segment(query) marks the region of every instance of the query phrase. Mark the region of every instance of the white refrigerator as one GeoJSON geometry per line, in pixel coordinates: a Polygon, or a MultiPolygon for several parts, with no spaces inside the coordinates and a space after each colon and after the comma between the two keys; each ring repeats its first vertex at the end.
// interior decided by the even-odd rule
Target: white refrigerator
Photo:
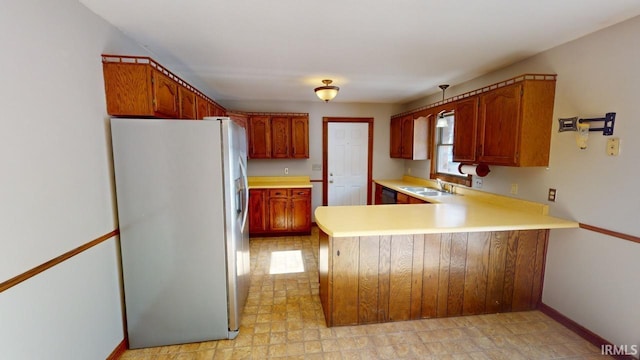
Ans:
{"type": "Polygon", "coordinates": [[[247,222],[248,192],[246,170],[246,131],[228,118],[208,118],[202,120],[129,119],[112,118],[111,128],[120,240],[127,331],[130,348],[137,348],[232,338],[237,336],[242,311],[248,294],[250,278],[248,226],[247,222]]]}

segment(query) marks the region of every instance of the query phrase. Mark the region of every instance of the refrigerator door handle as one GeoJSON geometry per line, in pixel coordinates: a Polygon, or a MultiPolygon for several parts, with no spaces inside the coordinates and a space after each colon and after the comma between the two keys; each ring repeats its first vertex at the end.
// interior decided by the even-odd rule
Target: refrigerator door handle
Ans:
{"type": "Polygon", "coordinates": [[[241,175],[243,182],[244,197],[243,208],[244,213],[242,217],[241,229],[244,231],[248,216],[249,198],[248,180],[247,176],[247,172],[243,157],[240,157],[239,162],[241,171],[241,175]]]}

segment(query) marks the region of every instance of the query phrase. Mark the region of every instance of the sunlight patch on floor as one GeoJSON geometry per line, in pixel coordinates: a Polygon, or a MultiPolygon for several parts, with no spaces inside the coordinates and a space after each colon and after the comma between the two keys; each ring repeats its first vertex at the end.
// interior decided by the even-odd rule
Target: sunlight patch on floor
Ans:
{"type": "Polygon", "coordinates": [[[287,251],[275,251],[271,252],[270,267],[270,274],[276,274],[299,273],[304,272],[304,265],[301,250],[291,250],[287,251]]]}

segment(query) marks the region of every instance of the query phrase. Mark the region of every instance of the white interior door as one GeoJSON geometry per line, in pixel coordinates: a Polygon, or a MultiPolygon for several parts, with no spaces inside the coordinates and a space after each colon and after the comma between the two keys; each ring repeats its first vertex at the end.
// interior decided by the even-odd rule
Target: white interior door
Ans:
{"type": "Polygon", "coordinates": [[[369,123],[329,122],[328,127],[327,151],[328,199],[328,205],[332,206],[343,205],[367,205],[368,157],[368,135],[369,123]]]}

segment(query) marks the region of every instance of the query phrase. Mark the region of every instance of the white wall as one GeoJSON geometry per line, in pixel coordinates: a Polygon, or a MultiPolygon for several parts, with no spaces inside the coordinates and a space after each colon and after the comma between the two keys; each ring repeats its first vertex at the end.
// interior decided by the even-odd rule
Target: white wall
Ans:
{"type": "MultiPolygon", "coordinates": [[[[389,126],[390,116],[398,111],[398,106],[386,104],[371,104],[331,102],[325,103],[319,100],[315,102],[270,102],[248,101],[223,102],[224,107],[231,110],[263,112],[290,112],[309,113],[309,159],[291,159],[283,160],[277,159],[249,160],[249,167],[248,171],[250,176],[285,176],[283,168],[288,167],[290,176],[307,175],[313,180],[322,180],[322,125],[323,117],[374,117],[374,146],[372,175],[374,179],[389,179],[401,177],[403,170],[403,159],[391,159],[389,155],[389,126]],[[313,165],[318,165],[321,170],[313,171],[313,165]]],[[[322,204],[322,183],[314,183],[312,204],[313,209],[322,204]]]]}
{"type": "MultiPolygon", "coordinates": [[[[0,16],[0,67],[2,71],[0,133],[0,223],[0,283],[116,229],[109,138],[100,53],[140,54],[142,49],[75,0],[3,0],[0,16]]],[[[123,331],[117,241],[113,238],[0,294],[0,357],[8,359],[105,359],[123,339],[123,331]]]]}
{"type": "MultiPolygon", "coordinates": [[[[447,97],[458,94],[525,73],[558,73],[555,103],[550,165],[546,168],[525,168],[491,167],[491,173],[484,179],[483,190],[510,196],[511,184],[518,184],[519,192],[516,197],[546,203],[547,191],[550,187],[558,189],[557,201],[550,204],[550,214],[640,237],[640,188],[637,180],[640,176],[640,168],[635,164],[640,155],[640,68],[638,64],[640,53],[637,37],[640,32],[640,17],[638,17],[552,49],[519,63],[451,88],[447,92],[447,97]],[[583,118],[601,117],[608,112],[617,112],[614,136],[621,139],[621,154],[615,158],[604,155],[606,138],[602,133],[590,132],[587,150],[579,150],[575,144],[574,133],[558,133],[558,118],[578,116],[583,118]]],[[[640,296],[640,245],[581,229],[552,231],[549,245],[543,297],[543,302],[611,342],[622,345],[640,344],[638,300],[640,296]]],[[[405,110],[439,100],[440,93],[405,106],[405,110]]],[[[407,162],[405,171],[414,164],[407,162]]]]}

